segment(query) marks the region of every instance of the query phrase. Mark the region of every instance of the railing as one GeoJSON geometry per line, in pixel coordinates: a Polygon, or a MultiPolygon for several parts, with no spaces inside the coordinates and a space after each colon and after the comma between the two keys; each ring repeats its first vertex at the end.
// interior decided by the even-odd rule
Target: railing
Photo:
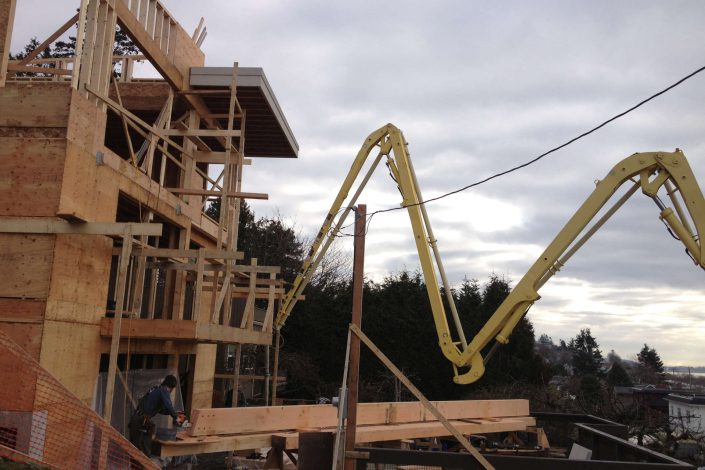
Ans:
{"type": "MultiPolygon", "coordinates": [[[[281,268],[272,266],[259,266],[255,258],[248,264],[235,264],[243,255],[239,252],[198,249],[181,250],[177,249],[133,248],[127,270],[126,285],[120,290],[117,277],[111,283],[112,298],[108,303],[107,315],[111,316],[111,306],[118,303],[115,292],[123,292],[123,318],[135,320],[165,320],[194,322],[177,328],[170,333],[168,327],[158,334],[171,335],[176,339],[215,342],[233,342],[224,340],[234,335],[215,330],[211,327],[231,327],[253,333],[252,338],[263,336],[255,342],[270,341],[275,303],[282,298],[284,292],[282,280],[276,278],[281,268]],[[255,321],[256,303],[264,310],[264,317],[255,321]],[[227,277],[221,276],[226,270],[232,274],[227,277]]],[[[145,338],[155,333],[139,330],[138,321],[123,325],[123,335],[135,338],[143,334],[145,338]]],[[[107,336],[111,330],[106,320],[104,332],[107,336]]],[[[114,255],[121,255],[121,249],[114,248],[114,255]]]]}

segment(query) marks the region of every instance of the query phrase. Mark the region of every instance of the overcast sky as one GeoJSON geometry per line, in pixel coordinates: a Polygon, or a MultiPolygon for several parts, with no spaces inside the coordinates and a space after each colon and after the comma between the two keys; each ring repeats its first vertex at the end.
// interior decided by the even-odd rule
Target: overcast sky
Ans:
{"type": "MultiPolygon", "coordinates": [[[[174,0],[164,3],[189,32],[203,15],[209,33],[203,46],[208,66],[226,66],[232,63],[263,67],[301,148],[298,160],[258,160],[246,170],[243,190],[269,193],[270,201],[251,203],[259,217],[279,212],[305,236],[315,235],[360,145],[370,132],[390,121],[404,131],[425,198],[431,198],[522,163],[579,134],[667,86],[705,64],[704,2],[698,1],[420,1],[356,2],[243,0],[198,2],[174,0]]],[[[705,72],[600,131],[520,171],[465,192],[427,205],[449,277],[456,286],[466,277],[485,282],[492,273],[517,282],[612,166],[632,152],[683,149],[701,183],[705,180],[705,72]]],[[[541,291],[542,297],[529,314],[537,332],[568,340],[584,327],[590,327],[604,354],[613,349],[624,358],[633,358],[645,341],[657,350],[667,365],[705,365],[705,324],[703,283],[705,272],[693,266],[680,243],[666,233],[653,202],[638,193],[541,291]]],[[[418,265],[407,215],[401,211],[374,216],[367,239],[366,274],[376,280],[403,269],[415,270],[418,265]]],[[[35,34],[42,40],[72,14],[76,1],[19,0],[13,45],[15,50],[35,34]]],[[[369,212],[398,205],[401,197],[383,167],[359,201],[367,204],[369,212]]]]}

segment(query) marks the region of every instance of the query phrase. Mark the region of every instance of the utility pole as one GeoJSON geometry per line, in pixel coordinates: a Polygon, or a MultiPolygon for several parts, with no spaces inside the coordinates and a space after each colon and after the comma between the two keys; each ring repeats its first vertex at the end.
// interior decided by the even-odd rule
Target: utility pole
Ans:
{"type": "MultiPolygon", "coordinates": [[[[355,335],[351,335],[350,342],[350,349],[349,368],[347,385],[348,389],[346,430],[345,435],[345,461],[344,470],[355,470],[356,460],[347,456],[354,449],[356,434],[356,417],[358,397],[359,368],[360,358],[360,339],[355,335]]],[[[361,328],[364,275],[364,257],[366,222],[366,205],[360,203],[355,211],[354,250],[352,314],[352,324],[361,328]]]]}

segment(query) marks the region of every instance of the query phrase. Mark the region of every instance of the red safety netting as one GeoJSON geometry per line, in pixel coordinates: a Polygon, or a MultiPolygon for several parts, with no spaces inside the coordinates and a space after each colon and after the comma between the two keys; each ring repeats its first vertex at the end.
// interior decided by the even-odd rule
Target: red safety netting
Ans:
{"type": "Polygon", "coordinates": [[[117,431],[53,377],[4,333],[0,332],[0,456],[15,461],[39,464],[50,468],[73,469],[158,469],[152,462],[117,431]]]}

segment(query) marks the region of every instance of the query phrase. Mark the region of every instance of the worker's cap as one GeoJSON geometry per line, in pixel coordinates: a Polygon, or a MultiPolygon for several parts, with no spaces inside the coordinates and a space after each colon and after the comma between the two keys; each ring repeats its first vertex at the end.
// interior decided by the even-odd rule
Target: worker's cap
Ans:
{"type": "Polygon", "coordinates": [[[177,380],[175,376],[173,375],[167,375],[164,379],[162,383],[162,385],[166,386],[170,388],[175,388],[177,384],[177,380]]]}

